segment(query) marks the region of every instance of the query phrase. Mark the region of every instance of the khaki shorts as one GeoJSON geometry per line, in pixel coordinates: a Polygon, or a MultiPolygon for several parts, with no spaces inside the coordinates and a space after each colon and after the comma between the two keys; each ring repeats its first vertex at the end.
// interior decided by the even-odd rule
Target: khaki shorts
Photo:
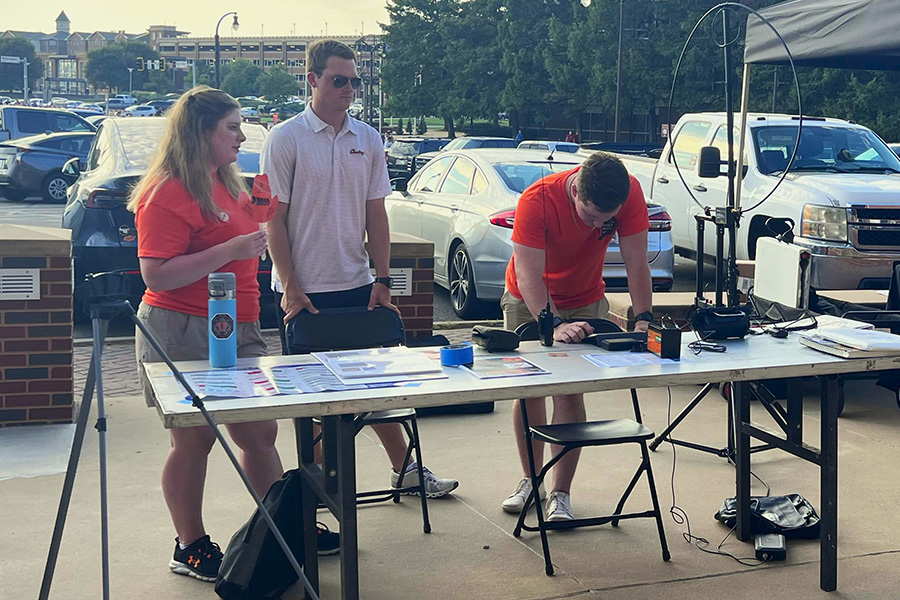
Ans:
{"type": "MultiPolygon", "coordinates": [[[[514,331],[523,323],[535,320],[523,300],[516,298],[505,289],[500,302],[504,319],[504,328],[509,330],[514,331]]],[[[609,302],[605,297],[598,301],[585,306],[572,309],[559,309],[559,315],[562,320],[599,318],[608,319],[609,313],[609,302]]]]}
{"type": "MultiPolygon", "coordinates": [[[[142,302],[137,311],[137,316],[155,337],[159,343],[173,361],[203,360],[208,358],[208,319],[179,312],[147,305],[142,302]]],[[[241,358],[248,357],[260,357],[268,355],[266,342],[261,334],[259,320],[251,323],[238,323],[237,334],[237,356],[241,358]]],[[[151,389],[141,367],[141,363],[162,362],[161,358],[138,329],[135,333],[135,351],[139,377],[147,406],[154,407],[151,389]]]]}

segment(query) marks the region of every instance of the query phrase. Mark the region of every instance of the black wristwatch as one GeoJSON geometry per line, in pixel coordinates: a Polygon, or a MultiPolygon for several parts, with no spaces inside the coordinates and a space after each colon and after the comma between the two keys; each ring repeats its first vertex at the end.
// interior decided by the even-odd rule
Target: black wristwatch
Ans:
{"type": "Polygon", "coordinates": [[[648,311],[643,311],[645,312],[640,313],[635,316],[635,321],[642,321],[653,322],[653,316],[652,312],[648,311]]]}
{"type": "Polygon", "coordinates": [[[554,329],[564,323],[563,319],[556,315],[554,315],[553,320],[553,325],[554,329]]]}
{"type": "Polygon", "coordinates": [[[374,283],[379,284],[381,284],[385,286],[390,290],[392,286],[391,283],[391,278],[389,277],[375,277],[374,282],[374,283]]]}

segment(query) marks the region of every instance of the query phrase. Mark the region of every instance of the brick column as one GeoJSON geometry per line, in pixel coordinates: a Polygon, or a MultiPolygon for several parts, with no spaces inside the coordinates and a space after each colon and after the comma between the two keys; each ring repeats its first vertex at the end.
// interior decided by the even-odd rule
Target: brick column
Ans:
{"type": "Polygon", "coordinates": [[[433,244],[423,239],[401,233],[391,232],[391,269],[412,269],[411,295],[395,295],[392,300],[400,309],[408,342],[420,335],[433,335],[433,287],[434,283],[433,244]]]}
{"type": "Polygon", "coordinates": [[[69,422],[73,419],[72,326],[72,267],[70,231],[65,229],[4,225],[0,230],[0,269],[39,269],[40,299],[0,299],[0,409],[0,425],[69,422]]]}

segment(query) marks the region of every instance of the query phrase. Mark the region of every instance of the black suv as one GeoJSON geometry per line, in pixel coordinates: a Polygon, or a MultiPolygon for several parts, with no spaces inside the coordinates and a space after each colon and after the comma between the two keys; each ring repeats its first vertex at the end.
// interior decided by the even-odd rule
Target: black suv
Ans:
{"type": "Polygon", "coordinates": [[[410,178],[417,172],[415,157],[422,153],[438,151],[451,141],[444,138],[404,138],[395,140],[388,151],[387,164],[390,178],[410,178]]]}

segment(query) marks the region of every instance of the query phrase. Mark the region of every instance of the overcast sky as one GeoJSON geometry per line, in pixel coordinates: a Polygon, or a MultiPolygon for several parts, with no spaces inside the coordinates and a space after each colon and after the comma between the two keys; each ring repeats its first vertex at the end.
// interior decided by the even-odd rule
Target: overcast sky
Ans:
{"type": "MultiPolygon", "coordinates": [[[[238,12],[240,27],[237,35],[290,35],[295,31],[297,35],[357,35],[361,33],[380,33],[378,22],[388,21],[384,0],[253,0],[249,2],[233,0],[156,0],[132,2],[120,0],[84,0],[80,2],[45,0],[39,3],[39,10],[28,0],[5,0],[0,17],[0,30],[14,30],[54,32],[56,18],[63,9],[71,22],[71,31],[117,31],[123,29],[131,34],[145,31],[148,26],[162,24],[177,25],[180,30],[189,31],[192,36],[213,36],[217,20],[225,13],[234,10],[238,12]]],[[[231,17],[222,22],[219,32],[221,37],[229,37],[231,17]]]]}

